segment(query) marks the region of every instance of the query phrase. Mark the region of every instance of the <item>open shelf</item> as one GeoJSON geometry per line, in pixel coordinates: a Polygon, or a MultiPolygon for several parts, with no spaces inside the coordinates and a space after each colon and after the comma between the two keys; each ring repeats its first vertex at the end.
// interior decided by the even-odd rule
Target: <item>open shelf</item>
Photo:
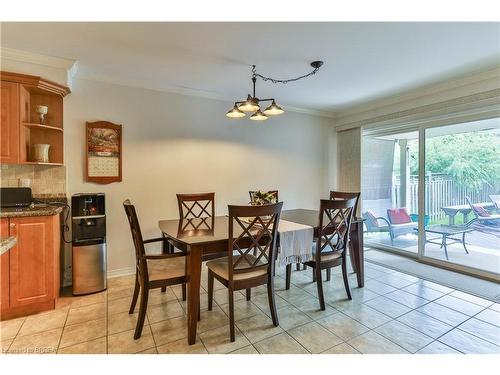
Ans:
{"type": "Polygon", "coordinates": [[[50,162],[46,163],[42,162],[34,162],[28,161],[23,163],[23,164],[34,165],[39,165],[56,166],[61,166],[65,164],[61,163],[54,163],[50,162]]]}
{"type": "Polygon", "coordinates": [[[63,129],[60,127],[56,126],[44,125],[40,124],[23,122],[22,125],[33,128],[43,129],[47,130],[51,130],[56,131],[63,132],[63,129]]]}

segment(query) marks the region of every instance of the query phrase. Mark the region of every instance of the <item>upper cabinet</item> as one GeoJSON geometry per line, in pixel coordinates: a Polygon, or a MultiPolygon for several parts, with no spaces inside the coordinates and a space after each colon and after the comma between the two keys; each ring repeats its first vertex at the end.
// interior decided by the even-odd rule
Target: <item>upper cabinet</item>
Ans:
{"type": "Polygon", "coordinates": [[[41,164],[59,165],[64,163],[63,150],[63,98],[70,92],[69,88],[51,81],[46,80],[40,77],[7,72],[0,72],[1,84],[1,113],[0,132],[1,138],[0,163],[41,164]],[[48,159],[43,160],[44,149],[48,151],[48,159]]]}
{"type": "Polygon", "coordinates": [[[19,84],[11,82],[7,82],[1,81],[1,97],[0,101],[1,105],[0,136],[0,163],[19,163],[19,103],[19,84]]]}

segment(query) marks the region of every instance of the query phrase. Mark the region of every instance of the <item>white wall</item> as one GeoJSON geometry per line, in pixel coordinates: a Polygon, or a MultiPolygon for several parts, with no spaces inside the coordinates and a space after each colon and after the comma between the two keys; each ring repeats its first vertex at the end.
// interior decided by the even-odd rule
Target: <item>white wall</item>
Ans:
{"type": "Polygon", "coordinates": [[[218,214],[226,214],[228,204],[247,204],[249,189],[278,189],[285,208],[316,208],[319,198],[326,196],[333,178],[330,167],[335,161],[328,145],[336,140],[329,119],[290,112],[264,122],[255,122],[247,120],[229,120],[224,116],[231,103],[77,79],[73,81],[72,93],[65,99],[64,120],[68,195],[80,192],[106,192],[108,222],[108,272],[114,273],[125,272],[133,267],[134,259],[131,238],[122,203],[126,198],[130,198],[136,206],[145,237],[159,236],[158,220],[178,217],[175,193],[216,191],[216,209],[218,214]],[[84,182],[84,165],[85,121],[105,120],[123,125],[123,182],[105,185],[84,182]]]}

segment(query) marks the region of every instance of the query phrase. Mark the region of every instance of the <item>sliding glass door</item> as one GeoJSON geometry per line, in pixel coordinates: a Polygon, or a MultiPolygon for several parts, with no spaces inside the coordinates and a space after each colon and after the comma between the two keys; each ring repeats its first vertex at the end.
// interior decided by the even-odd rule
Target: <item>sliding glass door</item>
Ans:
{"type": "Polygon", "coordinates": [[[367,136],[363,138],[362,167],[362,198],[363,216],[365,220],[365,240],[368,245],[378,246],[416,255],[418,251],[418,157],[419,149],[418,130],[413,132],[367,136]]]}
{"type": "Polygon", "coordinates": [[[362,214],[365,220],[365,243],[371,247],[399,252],[434,264],[469,272],[496,277],[500,274],[500,118],[437,126],[417,126],[412,131],[394,132],[381,130],[364,132],[362,147],[362,214]]]}
{"type": "Polygon", "coordinates": [[[500,274],[500,119],[485,120],[425,129],[425,210],[429,220],[429,225],[425,227],[425,240],[423,256],[492,273],[500,274]]]}

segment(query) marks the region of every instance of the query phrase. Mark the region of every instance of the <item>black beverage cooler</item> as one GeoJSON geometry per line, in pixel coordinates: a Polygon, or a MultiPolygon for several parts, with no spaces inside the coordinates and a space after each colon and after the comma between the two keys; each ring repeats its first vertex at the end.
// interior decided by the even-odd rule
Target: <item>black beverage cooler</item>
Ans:
{"type": "Polygon", "coordinates": [[[106,289],[106,275],[107,271],[106,260],[106,230],[105,197],[104,193],[81,193],[73,195],[71,200],[72,226],[72,269],[73,291],[74,295],[88,294],[101,291],[106,289]]]}

